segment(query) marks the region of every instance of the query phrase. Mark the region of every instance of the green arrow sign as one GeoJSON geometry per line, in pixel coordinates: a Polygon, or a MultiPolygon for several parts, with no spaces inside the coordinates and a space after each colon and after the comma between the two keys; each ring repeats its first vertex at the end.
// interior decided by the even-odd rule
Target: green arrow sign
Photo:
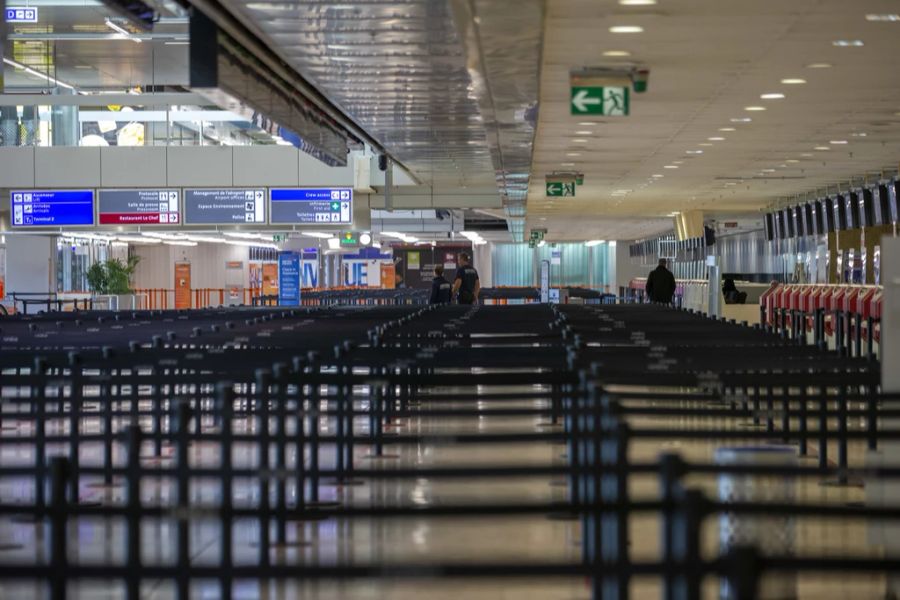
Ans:
{"type": "Polygon", "coordinates": [[[572,115],[594,114],[608,116],[627,116],[630,112],[630,102],[629,87],[581,87],[572,86],[571,91],[571,100],[570,107],[572,115]]]}
{"type": "Polygon", "coordinates": [[[570,182],[546,182],[546,196],[551,197],[563,197],[568,196],[575,197],[575,181],[570,182]]]}

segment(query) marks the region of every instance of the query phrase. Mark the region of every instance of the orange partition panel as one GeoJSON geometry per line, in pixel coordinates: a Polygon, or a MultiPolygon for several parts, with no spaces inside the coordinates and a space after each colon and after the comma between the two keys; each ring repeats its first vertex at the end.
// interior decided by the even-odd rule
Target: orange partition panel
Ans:
{"type": "Polygon", "coordinates": [[[278,295],[278,267],[277,263],[271,262],[262,264],[262,295],[278,295]]]}
{"type": "Polygon", "coordinates": [[[175,263],[175,309],[188,309],[192,307],[191,288],[191,267],[190,263],[175,263]]]}

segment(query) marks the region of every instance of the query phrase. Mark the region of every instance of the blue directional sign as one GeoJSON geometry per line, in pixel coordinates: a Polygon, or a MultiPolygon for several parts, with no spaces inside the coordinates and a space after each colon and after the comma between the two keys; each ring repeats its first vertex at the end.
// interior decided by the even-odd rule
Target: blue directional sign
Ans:
{"type": "Polygon", "coordinates": [[[278,300],[279,306],[298,306],[300,303],[300,284],[301,280],[300,261],[300,254],[293,252],[282,252],[278,254],[278,269],[279,279],[278,300]]]}
{"type": "Polygon", "coordinates": [[[344,225],[352,223],[352,208],[353,194],[351,188],[292,188],[288,189],[270,189],[270,224],[314,224],[323,225],[327,224],[344,225]]]}
{"type": "Polygon", "coordinates": [[[5,12],[5,21],[8,23],[38,23],[38,11],[37,7],[6,7],[5,12]]]}
{"type": "Polygon", "coordinates": [[[94,190],[12,190],[10,194],[12,211],[12,226],[19,227],[90,226],[94,224],[94,190]]]}

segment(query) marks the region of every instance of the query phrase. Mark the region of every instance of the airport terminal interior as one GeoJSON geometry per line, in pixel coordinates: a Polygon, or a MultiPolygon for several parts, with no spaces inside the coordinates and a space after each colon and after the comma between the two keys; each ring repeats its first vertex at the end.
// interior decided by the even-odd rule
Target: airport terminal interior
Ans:
{"type": "Polygon", "coordinates": [[[900,28],[897,0],[0,0],[0,521],[0,600],[896,600],[900,595],[900,28]]]}

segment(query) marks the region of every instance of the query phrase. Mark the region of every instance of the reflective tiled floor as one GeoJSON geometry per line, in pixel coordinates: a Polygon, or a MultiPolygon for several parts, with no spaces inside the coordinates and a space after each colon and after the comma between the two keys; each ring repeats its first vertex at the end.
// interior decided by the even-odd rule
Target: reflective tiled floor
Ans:
{"type": "MultiPolygon", "coordinates": [[[[342,518],[288,524],[288,544],[271,550],[273,564],[472,562],[578,561],[581,553],[579,522],[539,516],[463,517],[342,518]]],[[[234,598],[307,599],[583,599],[590,598],[586,582],[579,578],[366,580],[295,582],[235,582],[234,598]]],[[[322,499],[361,505],[435,505],[466,502],[564,501],[567,489],[557,477],[533,477],[512,479],[376,480],[341,487],[325,481],[320,489],[322,499]]],[[[371,459],[369,446],[355,448],[358,466],[386,468],[438,465],[537,465],[564,464],[565,447],[544,442],[531,444],[446,446],[436,445],[388,446],[386,458],[371,459]]],[[[795,553],[878,555],[881,548],[869,544],[867,523],[862,520],[797,519],[795,523],[795,553]]],[[[70,561],[119,561],[124,554],[124,525],[113,519],[81,519],[69,531],[77,543],[69,548],[70,561]]],[[[547,431],[546,417],[435,417],[404,420],[398,429],[404,432],[449,432],[547,431]]],[[[800,578],[797,587],[801,599],[847,599],[884,598],[883,577],[807,575],[800,578]]],[[[46,533],[41,526],[4,518],[0,522],[0,561],[32,563],[46,551],[46,533]]],[[[635,440],[630,447],[631,461],[652,461],[662,452],[680,452],[687,460],[712,461],[715,450],[734,441],[635,440]]],[[[844,504],[864,502],[863,488],[822,485],[819,479],[799,479],[793,483],[796,500],[844,504]]],[[[143,522],[143,561],[169,563],[174,559],[175,531],[169,523],[143,522]]],[[[660,534],[657,517],[649,514],[631,517],[631,557],[637,560],[658,558],[660,534]]],[[[219,556],[221,533],[217,524],[198,519],[191,522],[191,557],[198,564],[214,564],[219,556]]],[[[630,418],[633,427],[747,428],[747,423],[740,419],[655,418],[630,418]]],[[[234,527],[234,554],[237,563],[254,563],[258,557],[258,523],[242,521],[234,527]]],[[[124,589],[118,582],[90,581],[71,586],[71,598],[87,599],[124,598],[124,589]]],[[[44,598],[41,582],[0,582],[0,599],[44,598]]],[[[109,502],[121,499],[122,487],[103,488],[85,477],[80,494],[83,502],[109,502]]],[[[7,479],[0,482],[0,499],[26,502],[33,491],[23,480],[7,479]]],[[[169,482],[146,480],[141,491],[146,503],[170,500],[175,492],[169,482]]],[[[658,484],[653,476],[633,476],[629,483],[631,498],[657,498],[658,484]]],[[[143,598],[157,600],[175,597],[171,582],[147,580],[142,586],[143,598]]],[[[24,445],[4,446],[0,459],[4,465],[30,462],[32,449],[24,445]]],[[[718,552],[719,528],[716,519],[708,519],[703,528],[703,551],[712,557],[718,552]]],[[[216,500],[220,489],[217,481],[203,480],[192,485],[192,502],[216,500]]],[[[660,598],[659,582],[637,578],[630,586],[633,598],[660,598]]],[[[218,461],[216,446],[192,446],[192,463],[215,465],[218,461]]],[[[193,598],[220,598],[215,581],[195,581],[191,588],[193,598]]],[[[236,487],[235,504],[257,501],[257,484],[244,482],[236,487]]],[[[718,492],[716,478],[694,476],[687,480],[714,498],[718,492]]],[[[526,400],[513,402],[478,402],[481,407],[532,407],[542,403],[526,400]]],[[[254,450],[241,447],[234,452],[235,464],[254,465],[254,450]]],[[[84,464],[97,459],[102,448],[85,444],[81,451],[84,464]]],[[[866,455],[861,445],[851,445],[851,464],[863,465],[866,455]]],[[[705,584],[704,597],[718,597],[718,582],[710,580],[705,584]]],[[[28,428],[10,428],[8,420],[2,436],[16,436],[28,428]]],[[[324,467],[332,464],[333,454],[326,449],[322,459],[324,467]]],[[[362,418],[356,426],[362,433],[368,424],[362,418]]]]}

